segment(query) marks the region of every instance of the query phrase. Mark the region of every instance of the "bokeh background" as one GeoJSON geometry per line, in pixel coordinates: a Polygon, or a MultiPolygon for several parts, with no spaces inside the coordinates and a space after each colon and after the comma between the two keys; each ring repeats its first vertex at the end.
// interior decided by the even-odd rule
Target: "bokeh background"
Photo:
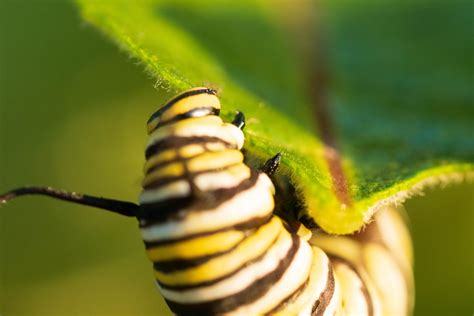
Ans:
{"type": "MultiPolygon", "coordinates": [[[[154,80],[103,36],[81,21],[73,4],[68,2],[12,1],[0,1],[0,191],[27,184],[52,186],[120,199],[136,200],[140,187],[146,119],[168,95],[154,88],[154,80]]],[[[39,197],[28,197],[0,208],[0,315],[170,315],[154,286],[152,269],[145,255],[135,220],[39,197]]],[[[416,306],[414,315],[472,315],[474,311],[473,238],[474,184],[462,184],[443,189],[429,190],[425,196],[412,199],[405,205],[410,216],[415,248],[416,306]]]]}

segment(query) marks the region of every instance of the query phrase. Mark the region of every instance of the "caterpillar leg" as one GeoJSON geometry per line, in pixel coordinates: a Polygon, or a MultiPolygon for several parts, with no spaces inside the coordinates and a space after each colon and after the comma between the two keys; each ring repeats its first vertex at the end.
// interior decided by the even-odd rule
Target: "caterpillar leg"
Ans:
{"type": "Polygon", "coordinates": [[[139,206],[131,202],[122,201],[98,197],[60,190],[49,187],[22,187],[10,191],[0,195],[0,204],[4,204],[11,200],[24,195],[43,195],[70,202],[98,208],[113,212],[122,215],[131,217],[136,216],[137,210],[139,206]]]}

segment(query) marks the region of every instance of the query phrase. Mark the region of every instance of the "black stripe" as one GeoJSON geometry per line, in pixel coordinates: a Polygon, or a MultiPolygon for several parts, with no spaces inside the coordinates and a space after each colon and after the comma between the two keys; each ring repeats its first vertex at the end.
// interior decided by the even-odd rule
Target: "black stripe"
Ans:
{"type": "Polygon", "coordinates": [[[330,259],[330,261],[334,264],[341,263],[339,264],[344,264],[350,268],[357,275],[360,280],[362,284],[361,288],[360,289],[363,294],[366,301],[367,310],[367,314],[368,316],[372,316],[374,313],[374,308],[372,300],[372,298],[364,281],[357,267],[351,262],[339,256],[333,255],[328,255],[330,259]]]}
{"type": "MultiPolygon", "coordinates": [[[[167,176],[158,178],[147,184],[141,187],[145,190],[154,190],[167,185],[173,182],[178,182],[176,181],[184,180],[188,181],[189,177],[187,174],[184,173],[178,176],[167,176]]],[[[198,175],[202,173],[211,172],[215,171],[213,170],[205,170],[193,173],[193,175],[198,175]]]]}
{"type": "Polygon", "coordinates": [[[147,147],[145,151],[145,157],[147,160],[152,156],[158,154],[158,153],[168,149],[176,149],[183,146],[194,144],[201,144],[219,142],[223,144],[228,148],[236,148],[236,147],[218,137],[212,136],[199,136],[187,137],[173,136],[169,136],[147,147]]]}
{"type": "Polygon", "coordinates": [[[296,290],[285,298],[274,308],[265,314],[266,315],[272,315],[277,312],[281,310],[290,302],[294,300],[304,291],[306,287],[309,283],[309,276],[306,281],[301,284],[296,290]]]}
{"type": "Polygon", "coordinates": [[[167,304],[173,312],[182,315],[212,315],[228,313],[242,305],[250,304],[266,294],[283,275],[293,260],[299,248],[299,237],[294,235],[292,237],[292,245],[287,254],[279,263],[276,269],[251,284],[243,290],[237,293],[221,299],[201,303],[187,304],[174,302],[170,300],[166,300],[167,304]]]}
{"type": "MultiPolygon", "coordinates": [[[[223,232],[231,230],[246,231],[250,231],[256,228],[269,222],[272,217],[272,213],[267,216],[261,217],[256,217],[246,221],[230,226],[210,231],[202,232],[197,233],[188,235],[183,237],[172,239],[166,239],[157,241],[149,242],[144,242],[147,249],[157,246],[166,245],[202,237],[211,235],[217,233],[223,232]]],[[[142,225],[139,227],[147,227],[142,225]]]]}
{"type": "MultiPolygon", "coordinates": [[[[172,159],[160,162],[150,167],[149,168],[145,173],[145,176],[148,175],[159,168],[162,168],[168,165],[173,163],[182,162],[183,160],[183,158],[181,157],[177,157],[172,159]]],[[[200,154],[186,158],[187,159],[192,159],[202,154],[201,152],[200,154]]]]}
{"type": "Polygon", "coordinates": [[[249,237],[245,236],[244,238],[228,249],[211,254],[194,258],[182,259],[175,259],[163,261],[155,261],[153,265],[155,270],[161,272],[174,272],[180,270],[184,270],[196,267],[207,262],[212,259],[229,253],[234,250],[243,242],[249,237]]]}
{"type": "Polygon", "coordinates": [[[328,274],[325,288],[320,296],[313,305],[311,316],[322,316],[326,310],[330,303],[333,297],[335,289],[335,282],[333,270],[331,262],[328,262],[328,274]]]}
{"type": "MultiPolygon", "coordinates": [[[[239,162],[237,163],[233,163],[228,165],[224,167],[208,169],[191,172],[188,174],[183,173],[183,174],[176,176],[166,176],[157,178],[151,182],[143,186],[143,190],[154,190],[171,183],[182,180],[187,180],[191,177],[191,181],[197,176],[202,174],[211,173],[215,173],[227,170],[240,164],[243,164],[243,162],[239,162]]],[[[183,160],[183,158],[178,158],[177,161],[182,162],[182,166],[185,167],[186,161],[183,160]]]]}
{"type": "MultiPolygon", "coordinates": [[[[159,168],[162,168],[170,164],[178,162],[182,162],[184,160],[190,160],[199,156],[205,153],[213,152],[218,152],[223,151],[223,150],[219,148],[218,150],[210,149],[209,150],[209,146],[206,146],[210,143],[206,143],[202,145],[203,147],[203,152],[201,152],[192,156],[186,157],[187,158],[180,157],[176,157],[172,159],[160,162],[148,168],[145,174],[146,175],[147,175],[159,168]]],[[[227,149],[232,146],[225,145],[225,149],[227,149]]],[[[221,141],[217,143],[222,143],[222,141],[221,141]]],[[[175,149],[179,151],[179,148],[175,149]]]]}
{"type": "Polygon", "coordinates": [[[163,223],[170,220],[180,220],[184,218],[184,214],[181,213],[180,210],[185,209],[193,205],[195,198],[192,196],[185,196],[187,197],[172,198],[162,201],[149,204],[141,204],[137,213],[137,217],[140,223],[140,227],[147,227],[159,223],[163,223]]]}
{"type": "Polygon", "coordinates": [[[200,107],[198,108],[194,108],[191,110],[187,112],[176,115],[167,121],[161,122],[152,130],[148,132],[150,134],[160,127],[180,121],[185,119],[201,117],[210,116],[214,115],[215,116],[219,116],[220,112],[220,109],[212,107],[200,107]]]}
{"type": "Polygon", "coordinates": [[[232,271],[227,274],[217,278],[199,283],[194,284],[174,285],[166,284],[161,282],[157,280],[161,287],[165,289],[174,290],[184,290],[193,289],[201,287],[208,286],[215,284],[223,280],[231,277],[239,272],[243,269],[257,262],[261,261],[266,254],[266,252],[276,244],[278,240],[280,235],[283,232],[279,232],[271,243],[265,251],[257,257],[246,262],[239,267],[232,271]]]}
{"type": "MultiPolygon", "coordinates": [[[[236,186],[231,188],[212,190],[214,191],[203,192],[182,198],[167,199],[167,200],[151,203],[141,204],[136,216],[140,220],[150,221],[154,223],[160,223],[171,220],[180,220],[186,217],[189,212],[203,211],[215,209],[221,204],[229,200],[238,194],[251,188],[256,184],[259,174],[258,172],[251,170],[251,176],[241,182],[236,186]],[[186,208],[192,205],[192,208],[186,209],[186,208]]],[[[145,225],[151,224],[150,222],[145,225]]]]}
{"type": "Polygon", "coordinates": [[[204,89],[193,90],[187,91],[178,95],[172,99],[158,110],[152,114],[147,122],[147,124],[148,124],[156,118],[160,116],[167,110],[173,106],[173,104],[174,104],[183,99],[192,96],[200,94],[205,94],[216,95],[217,93],[215,90],[207,88],[202,88],[204,89]]]}

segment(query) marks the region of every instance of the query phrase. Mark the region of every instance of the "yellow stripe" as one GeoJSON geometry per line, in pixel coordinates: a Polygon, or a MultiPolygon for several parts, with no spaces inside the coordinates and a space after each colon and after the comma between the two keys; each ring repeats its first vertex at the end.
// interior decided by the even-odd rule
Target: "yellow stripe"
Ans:
{"type": "MultiPolygon", "coordinates": [[[[147,131],[150,132],[160,123],[168,121],[180,114],[183,114],[195,108],[212,107],[217,109],[221,109],[219,99],[215,95],[204,93],[196,95],[187,97],[175,103],[167,110],[158,117],[153,120],[147,124],[147,131]]],[[[203,88],[196,88],[181,93],[177,95],[171,99],[165,104],[167,104],[177,97],[183,94],[193,90],[198,90],[203,88]]]]}
{"type": "Polygon", "coordinates": [[[146,172],[154,166],[161,163],[175,159],[178,157],[178,151],[181,158],[189,158],[197,155],[205,151],[204,147],[200,144],[189,144],[191,145],[186,145],[178,149],[170,149],[156,155],[147,160],[144,167],[144,172],[146,172]]]}
{"type": "Polygon", "coordinates": [[[241,180],[246,179],[244,178],[249,178],[251,174],[250,168],[246,165],[242,163],[229,168],[224,171],[225,172],[241,180]]]}
{"type": "Polygon", "coordinates": [[[245,237],[245,234],[241,231],[232,230],[232,231],[217,233],[207,236],[186,241],[178,242],[172,244],[155,247],[147,250],[148,257],[153,261],[159,261],[179,258],[188,259],[208,255],[227,250],[233,247],[245,237]]]}
{"type": "Polygon", "coordinates": [[[184,167],[182,162],[178,162],[176,163],[172,163],[163,167],[164,168],[159,168],[151,173],[152,174],[147,175],[143,181],[142,185],[144,186],[149,184],[154,181],[160,178],[171,177],[180,176],[184,174],[184,167]]]}
{"type": "Polygon", "coordinates": [[[159,154],[154,156],[147,160],[144,166],[144,172],[147,172],[150,168],[159,163],[172,160],[176,158],[177,154],[176,149],[169,149],[159,154]]]}
{"type": "Polygon", "coordinates": [[[161,122],[165,122],[171,120],[176,116],[190,111],[197,108],[204,108],[211,107],[215,108],[220,109],[220,104],[219,100],[217,96],[210,94],[204,93],[187,97],[175,103],[167,110],[161,115],[161,122]]]}
{"type": "Polygon", "coordinates": [[[220,142],[209,142],[211,143],[206,143],[206,148],[210,151],[222,151],[228,148],[227,147],[225,144],[224,144],[220,142]]]}
{"type": "Polygon", "coordinates": [[[158,124],[160,120],[160,119],[161,118],[157,117],[147,124],[147,133],[149,134],[155,129],[158,124]]]}
{"type": "MultiPolygon", "coordinates": [[[[186,162],[189,172],[195,172],[223,168],[243,162],[244,156],[239,150],[229,150],[218,152],[208,152],[191,159],[186,162]]],[[[184,174],[184,169],[183,162],[175,162],[177,163],[172,163],[156,170],[144,178],[142,185],[144,186],[160,178],[169,177],[180,176],[184,174]]]]}
{"type": "Polygon", "coordinates": [[[228,254],[220,256],[194,268],[170,273],[163,273],[155,270],[156,278],[161,282],[171,285],[190,285],[212,280],[218,278],[234,271],[247,262],[260,256],[270,247],[277,237],[279,233],[284,231],[280,218],[274,217],[270,222],[262,226],[253,234],[247,238],[233,251],[228,254]]]}
{"type": "Polygon", "coordinates": [[[200,144],[190,144],[192,145],[187,145],[182,147],[179,149],[179,153],[180,157],[184,158],[188,158],[202,153],[205,151],[204,147],[200,144]]]}
{"type": "Polygon", "coordinates": [[[173,135],[176,135],[178,130],[186,130],[198,128],[221,127],[223,123],[222,119],[217,116],[206,116],[204,117],[192,118],[185,120],[176,122],[175,124],[166,125],[161,128],[157,129],[150,135],[150,139],[155,142],[173,135]]]}
{"type": "Polygon", "coordinates": [[[300,224],[298,229],[297,231],[297,235],[305,241],[309,241],[311,239],[312,235],[312,234],[311,230],[310,230],[304,226],[305,225],[300,224]]]}
{"type": "Polygon", "coordinates": [[[192,172],[221,168],[225,168],[225,167],[243,162],[244,157],[242,153],[238,150],[231,149],[226,151],[214,152],[208,152],[190,160],[187,165],[189,170],[192,172]]]}

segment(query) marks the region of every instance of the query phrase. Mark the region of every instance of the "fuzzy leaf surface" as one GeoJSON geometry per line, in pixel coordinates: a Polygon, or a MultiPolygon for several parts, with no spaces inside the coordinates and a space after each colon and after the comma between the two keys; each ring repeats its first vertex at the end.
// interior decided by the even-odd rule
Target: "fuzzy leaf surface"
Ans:
{"type": "Polygon", "coordinates": [[[143,1],[77,0],[84,18],[103,32],[146,68],[159,86],[173,92],[204,85],[219,88],[224,117],[229,121],[237,110],[243,111],[247,118],[245,150],[254,159],[253,165],[279,152],[283,154],[281,172],[290,178],[305,208],[304,212],[326,231],[333,233],[349,233],[359,229],[370,219],[370,215],[385,203],[400,202],[427,185],[452,182],[472,177],[474,156],[472,90],[472,4],[467,1],[367,1],[363,3],[348,0],[324,1],[316,8],[323,11],[323,23],[318,24],[325,39],[329,82],[323,91],[328,112],[322,127],[315,100],[308,91],[313,85],[307,79],[312,68],[305,66],[292,43],[291,36],[278,21],[273,1],[179,1],[157,0],[143,1]],[[327,127],[333,132],[334,142],[328,142],[324,134],[327,127]],[[336,166],[331,161],[335,154],[336,166]]]}

